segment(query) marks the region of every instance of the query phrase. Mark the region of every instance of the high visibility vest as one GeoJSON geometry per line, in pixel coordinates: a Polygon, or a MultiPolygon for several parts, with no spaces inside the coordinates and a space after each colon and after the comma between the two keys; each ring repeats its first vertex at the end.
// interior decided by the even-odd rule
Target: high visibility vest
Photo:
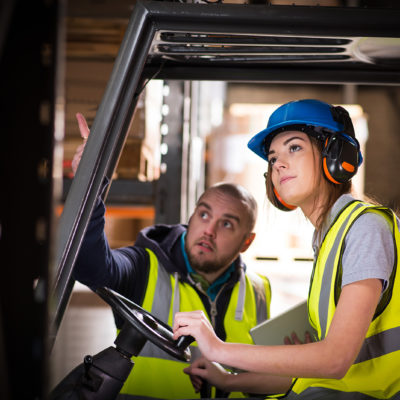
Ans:
{"type": "MultiPolygon", "coordinates": [[[[134,365],[132,371],[121,390],[121,394],[170,399],[189,399],[200,398],[200,394],[195,392],[188,375],[182,370],[190,364],[177,360],[148,341],[138,356],[132,358],[134,365]]],[[[269,317],[269,310],[271,294],[269,282],[266,278],[253,273],[245,273],[241,270],[241,277],[234,287],[224,318],[224,325],[226,333],[226,341],[248,343],[254,343],[248,330],[269,317]]],[[[149,277],[145,296],[142,307],[164,322],[171,326],[176,312],[185,311],[202,310],[207,315],[205,308],[195,289],[188,283],[179,281],[178,274],[172,275],[168,273],[151,250],[147,249],[150,260],[149,277]]],[[[192,360],[200,355],[196,341],[191,346],[192,360]]],[[[246,397],[239,393],[231,393],[230,397],[246,397]]]]}
{"type": "Polygon", "coordinates": [[[342,400],[365,399],[383,399],[400,398],[400,284],[398,271],[399,265],[399,255],[400,236],[396,217],[390,209],[371,205],[357,201],[353,201],[339,215],[325,236],[315,263],[311,281],[308,302],[309,319],[312,326],[316,329],[319,340],[323,340],[327,335],[337,304],[341,288],[342,262],[344,239],[349,229],[358,217],[368,211],[382,215],[388,222],[391,227],[394,241],[395,263],[389,282],[389,286],[378,306],[372,322],[368,330],[358,357],[342,379],[308,379],[300,378],[295,380],[290,392],[284,399],[338,399],[342,400]]]}

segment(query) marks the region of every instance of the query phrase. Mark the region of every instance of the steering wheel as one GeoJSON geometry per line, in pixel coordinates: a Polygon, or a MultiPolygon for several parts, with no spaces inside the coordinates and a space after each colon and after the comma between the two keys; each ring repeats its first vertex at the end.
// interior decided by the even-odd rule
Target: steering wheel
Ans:
{"type": "Polygon", "coordinates": [[[96,289],[96,293],[104,300],[126,321],[138,331],[147,339],[160,348],[172,356],[182,361],[190,362],[191,352],[188,346],[195,340],[192,336],[182,336],[177,340],[173,340],[173,332],[171,327],[163,322],[135,303],[114,291],[108,288],[105,287],[96,289]]]}

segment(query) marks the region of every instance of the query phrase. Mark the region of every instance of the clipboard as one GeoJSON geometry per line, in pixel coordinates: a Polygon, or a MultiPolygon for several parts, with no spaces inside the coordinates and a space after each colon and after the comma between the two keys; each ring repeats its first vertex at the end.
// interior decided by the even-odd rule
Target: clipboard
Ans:
{"type": "Polygon", "coordinates": [[[302,342],[304,340],[304,336],[306,331],[310,333],[313,340],[316,338],[316,333],[314,329],[309,323],[308,316],[307,302],[306,300],[294,306],[283,313],[260,324],[250,329],[250,333],[256,345],[283,345],[285,336],[290,336],[294,331],[302,342]]]}

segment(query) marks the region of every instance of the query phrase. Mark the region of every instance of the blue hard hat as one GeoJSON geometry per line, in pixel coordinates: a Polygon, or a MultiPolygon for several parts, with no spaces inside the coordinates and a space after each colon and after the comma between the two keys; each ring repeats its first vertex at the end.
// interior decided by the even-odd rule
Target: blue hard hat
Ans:
{"type": "MultiPolygon", "coordinates": [[[[268,156],[269,146],[274,136],[278,133],[284,131],[287,125],[289,131],[293,125],[301,125],[313,127],[321,127],[334,132],[343,132],[344,128],[343,124],[335,119],[332,112],[333,106],[320,100],[307,99],[290,102],[282,105],[275,110],[269,118],[267,127],[263,130],[255,135],[248,143],[249,149],[268,162],[268,156]]],[[[354,130],[350,135],[354,137],[354,130]]]]}

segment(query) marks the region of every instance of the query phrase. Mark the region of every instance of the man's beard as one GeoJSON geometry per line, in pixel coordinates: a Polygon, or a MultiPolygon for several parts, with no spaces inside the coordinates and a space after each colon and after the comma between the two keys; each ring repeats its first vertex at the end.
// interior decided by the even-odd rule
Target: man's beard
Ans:
{"type": "Polygon", "coordinates": [[[207,261],[199,262],[198,260],[191,256],[191,255],[188,251],[187,253],[190,265],[196,272],[210,273],[219,271],[220,270],[225,267],[225,263],[223,264],[220,262],[211,261],[207,261]]]}

